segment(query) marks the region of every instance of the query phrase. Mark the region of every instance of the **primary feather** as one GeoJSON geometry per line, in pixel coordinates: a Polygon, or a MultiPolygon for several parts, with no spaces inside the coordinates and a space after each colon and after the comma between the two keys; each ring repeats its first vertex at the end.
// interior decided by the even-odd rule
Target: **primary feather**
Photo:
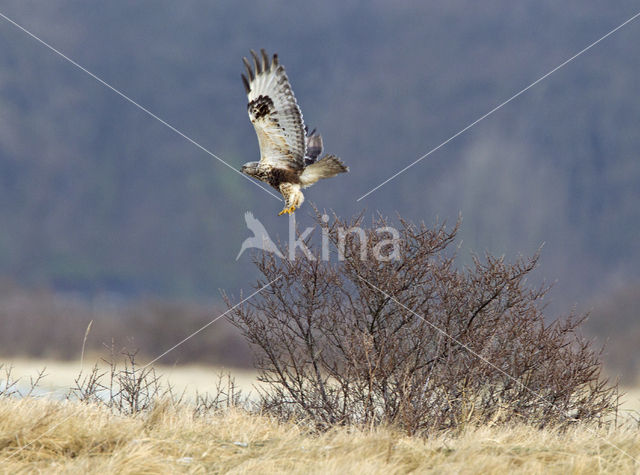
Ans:
{"type": "MultiPolygon", "coordinates": [[[[315,129],[306,135],[306,144],[305,165],[307,166],[314,163],[322,152],[323,148],[323,144],[321,135],[316,133],[315,129]]],[[[305,128],[306,131],[306,125],[305,128]]]]}

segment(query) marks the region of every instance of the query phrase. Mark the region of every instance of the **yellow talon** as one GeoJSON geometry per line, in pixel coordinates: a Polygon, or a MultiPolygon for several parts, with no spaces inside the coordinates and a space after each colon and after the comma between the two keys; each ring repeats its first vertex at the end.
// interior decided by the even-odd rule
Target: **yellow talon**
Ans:
{"type": "Polygon", "coordinates": [[[296,208],[295,206],[291,206],[290,208],[286,208],[281,211],[278,215],[279,216],[286,213],[286,214],[290,214],[294,212],[296,208]]]}

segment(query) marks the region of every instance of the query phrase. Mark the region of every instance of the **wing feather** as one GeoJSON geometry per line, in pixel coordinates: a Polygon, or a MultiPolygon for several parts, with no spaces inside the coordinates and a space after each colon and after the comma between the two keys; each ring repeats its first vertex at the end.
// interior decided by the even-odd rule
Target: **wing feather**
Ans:
{"type": "Polygon", "coordinates": [[[243,83],[248,96],[248,112],[257,134],[261,155],[260,161],[279,168],[287,168],[301,171],[304,167],[304,158],[306,149],[305,134],[303,119],[283,66],[278,63],[277,55],[273,55],[271,63],[265,51],[261,50],[262,61],[252,49],[253,69],[247,59],[242,58],[247,71],[247,77],[243,76],[243,83]]]}
{"type": "Polygon", "coordinates": [[[308,166],[316,161],[318,157],[322,152],[323,146],[322,138],[320,134],[316,133],[316,128],[306,134],[306,146],[305,165],[308,166]]]}
{"type": "Polygon", "coordinates": [[[244,56],[243,58],[243,62],[247,71],[248,77],[249,77],[249,81],[254,81],[254,77],[252,69],[248,61],[244,56]]]}

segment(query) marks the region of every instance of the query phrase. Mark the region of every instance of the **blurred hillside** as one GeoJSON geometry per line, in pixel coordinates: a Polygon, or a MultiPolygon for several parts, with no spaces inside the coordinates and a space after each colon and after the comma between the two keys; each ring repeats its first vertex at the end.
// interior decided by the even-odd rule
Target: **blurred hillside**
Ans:
{"type": "MultiPolygon", "coordinates": [[[[437,218],[453,221],[462,212],[463,255],[488,250],[499,255],[531,254],[545,241],[540,277],[559,281],[553,294],[561,309],[640,277],[640,168],[639,21],[631,23],[411,169],[358,203],[357,198],[636,13],[637,3],[630,1],[490,1],[402,2],[327,1],[314,3],[169,1],[43,2],[1,1],[1,11],[237,168],[258,156],[257,141],[246,114],[240,59],[252,47],[280,53],[308,124],[324,133],[326,149],[343,157],[352,173],[318,185],[307,193],[307,200],[345,215],[365,208],[432,222],[437,218]]],[[[234,260],[247,232],[242,214],[249,209],[275,234],[286,237],[287,220],[277,217],[279,202],[0,18],[0,273],[22,284],[90,295],[107,292],[134,298],[141,295],[198,299],[218,298],[218,289],[247,288],[254,275],[247,256],[234,260]]],[[[305,222],[306,204],[297,220],[305,222]]]]}
{"type": "Polygon", "coordinates": [[[225,311],[218,306],[154,299],[143,299],[133,302],[125,302],[103,296],[90,300],[48,291],[20,289],[8,282],[0,282],[0,364],[15,358],[36,358],[42,360],[71,360],[79,362],[84,354],[84,361],[91,365],[104,359],[121,359],[124,352],[137,353],[138,362],[145,363],[157,360],[159,364],[203,363],[209,365],[249,367],[252,361],[249,348],[237,329],[223,318],[215,322],[214,327],[186,340],[178,347],[168,352],[175,345],[209,323],[225,311]],[[157,358],[166,352],[166,357],[157,358]]]}

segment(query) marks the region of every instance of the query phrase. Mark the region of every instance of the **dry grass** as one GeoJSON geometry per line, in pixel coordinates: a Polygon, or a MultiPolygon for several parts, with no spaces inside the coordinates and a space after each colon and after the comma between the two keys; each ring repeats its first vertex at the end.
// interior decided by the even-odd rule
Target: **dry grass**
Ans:
{"type": "MultiPolygon", "coordinates": [[[[16,399],[0,399],[0,472],[7,473],[55,472],[74,473],[265,473],[283,472],[304,473],[457,473],[639,473],[640,465],[595,435],[579,428],[561,434],[552,430],[539,431],[528,427],[468,429],[459,434],[445,434],[429,439],[410,438],[388,429],[365,431],[338,429],[314,436],[297,425],[235,411],[195,417],[188,406],[160,405],[150,412],[135,417],[116,415],[103,407],[30,398],[16,399]]],[[[602,437],[636,457],[640,457],[640,432],[629,429],[601,433],[602,437]]]]}

